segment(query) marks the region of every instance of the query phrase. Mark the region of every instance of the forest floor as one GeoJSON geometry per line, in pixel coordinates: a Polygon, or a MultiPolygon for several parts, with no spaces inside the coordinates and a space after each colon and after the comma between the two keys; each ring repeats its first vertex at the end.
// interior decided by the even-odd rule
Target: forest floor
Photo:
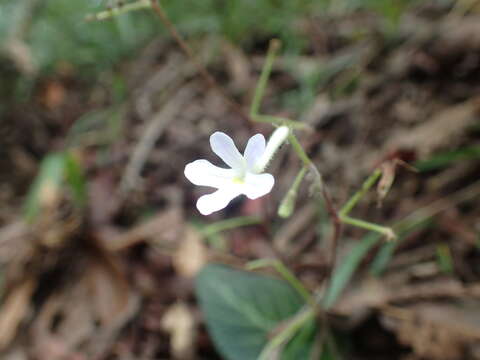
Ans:
{"type": "MultiPolygon", "coordinates": [[[[219,359],[207,332],[194,292],[194,276],[206,262],[217,262],[239,267],[256,258],[280,258],[311,290],[320,287],[329,277],[332,226],[325,208],[309,194],[308,177],[301,187],[293,216],[287,219],[278,218],[277,207],[302,165],[288,146],[283,147],[268,169],[277,179],[272,193],[255,201],[239,197],[224,211],[202,218],[194,203],[204,190],[190,184],[183,174],[185,164],[202,157],[215,162],[207,140],[214,131],[225,131],[242,148],[250,136],[258,132],[268,136],[274,128],[269,124],[247,123],[239,110],[231,107],[217,90],[210,87],[171,37],[155,39],[131,59],[119,65],[127,89],[121,101],[114,100],[117,89],[105,86],[113,80],[100,77],[96,83],[86,83],[70,65],[61,63],[55,73],[38,80],[27,103],[9,103],[0,128],[0,260],[3,292],[0,310],[0,347],[4,352],[1,359],[219,359]],[[65,149],[71,149],[66,166],[82,165],[77,177],[66,186],[57,161],[65,149]],[[221,228],[222,221],[235,218],[243,226],[221,228]],[[32,180],[40,173],[43,177],[32,187],[32,180]]],[[[391,227],[405,219],[419,222],[391,243],[382,238],[367,248],[346,287],[328,313],[332,328],[347,339],[346,359],[480,359],[480,13],[459,14],[439,5],[419,6],[404,16],[393,34],[380,30],[381,23],[367,11],[326,19],[316,17],[297,24],[308,40],[305,52],[293,59],[279,54],[261,107],[262,113],[294,119],[309,126],[295,133],[322,175],[335,208],[340,208],[378,166],[394,181],[388,194],[381,200],[374,187],[351,212],[356,217],[391,227]]],[[[222,39],[207,38],[190,44],[224,92],[247,113],[267,51],[269,39],[258,39],[248,52],[222,39]]],[[[345,224],[334,249],[339,267],[364,239],[366,231],[345,224]]]]}

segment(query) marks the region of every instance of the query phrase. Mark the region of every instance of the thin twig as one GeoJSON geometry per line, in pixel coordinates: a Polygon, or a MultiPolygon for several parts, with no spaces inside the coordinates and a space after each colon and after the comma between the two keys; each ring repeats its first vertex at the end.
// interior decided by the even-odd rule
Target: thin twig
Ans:
{"type": "Polygon", "coordinates": [[[331,278],[331,275],[335,266],[337,249],[342,230],[342,224],[338,216],[338,213],[333,203],[326,187],[324,186],[321,191],[322,191],[322,196],[325,201],[326,208],[333,225],[332,235],[331,235],[329,256],[328,263],[328,267],[326,275],[326,279],[327,285],[331,278]]]}
{"type": "Polygon", "coordinates": [[[128,12],[145,9],[151,7],[150,0],[141,0],[129,4],[125,4],[121,6],[113,7],[104,11],[98,13],[86,15],[85,19],[87,21],[102,21],[110,19],[114,17],[128,12]]]}
{"type": "Polygon", "coordinates": [[[135,187],[138,182],[139,176],[146,161],[157,140],[162,134],[169,122],[173,120],[178,112],[182,109],[182,105],[186,103],[192,98],[193,94],[192,89],[188,86],[179,90],[175,97],[167,103],[165,107],[161,109],[158,113],[154,114],[150,122],[146,126],[139,142],[136,146],[127,165],[120,184],[120,195],[123,195],[135,187]]]}
{"type": "Polygon", "coordinates": [[[252,121],[250,117],[237,102],[233,101],[231,98],[222,88],[210,74],[203,64],[199,61],[188,44],[181,36],[160,5],[157,0],[151,0],[151,5],[152,9],[177,43],[182,50],[194,65],[209,87],[213,89],[219,93],[227,104],[239,115],[248,128],[252,128],[252,121]]]}

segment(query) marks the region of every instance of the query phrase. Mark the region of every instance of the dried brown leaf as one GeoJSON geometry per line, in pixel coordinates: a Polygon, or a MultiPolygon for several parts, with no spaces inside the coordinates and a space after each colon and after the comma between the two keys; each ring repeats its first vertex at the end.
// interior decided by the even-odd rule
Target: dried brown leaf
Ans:
{"type": "Polygon", "coordinates": [[[195,276],[205,264],[208,256],[206,247],[198,231],[191,227],[186,227],[183,238],[178,248],[173,255],[173,265],[178,274],[185,277],[190,278],[195,276]]]}
{"type": "Polygon", "coordinates": [[[465,303],[458,305],[451,304],[447,305],[428,303],[422,303],[406,309],[394,307],[384,307],[383,312],[386,317],[395,320],[392,324],[400,341],[405,344],[411,346],[417,355],[424,358],[430,358],[440,360],[455,360],[464,358],[467,345],[480,341],[480,317],[478,313],[478,304],[469,304],[465,303]]]}
{"type": "Polygon", "coordinates": [[[28,278],[14,288],[7,296],[0,310],[0,349],[4,348],[12,341],[16,334],[20,324],[27,314],[30,304],[31,297],[36,285],[34,278],[28,278]]]}
{"type": "Polygon", "coordinates": [[[469,126],[473,125],[477,118],[479,107],[479,99],[476,98],[442,110],[427,120],[423,122],[411,129],[407,129],[400,131],[387,142],[387,149],[396,149],[400,148],[415,149],[421,156],[425,156],[429,154],[433,151],[443,146],[450,145],[454,140],[459,138],[469,126]]]}
{"type": "Polygon", "coordinates": [[[225,64],[230,75],[231,79],[231,86],[234,91],[244,91],[250,87],[252,83],[251,68],[247,57],[241,49],[235,46],[231,42],[224,41],[222,45],[222,49],[225,56],[226,63],[225,64]]]}
{"type": "Polygon", "coordinates": [[[183,228],[183,218],[179,209],[173,208],[154,216],[145,222],[140,224],[128,231],[115,236],[102,237],[103,246],[108,250],[113,251],[120,251],[144,241],[153,242],[156,244],[165,246],[172,245],[179,237],[183,228]]]}
{"type": "Polygon", "coordinates": [[[163,329],[170,334],[171,338],[170,343],[172,357],[173,359],[184,360],[193,359],[195,352],[196,328],[196,322],[191,309],[184,302],[178,302],[169,308],[161,319],[161,324],[163,329]]]}

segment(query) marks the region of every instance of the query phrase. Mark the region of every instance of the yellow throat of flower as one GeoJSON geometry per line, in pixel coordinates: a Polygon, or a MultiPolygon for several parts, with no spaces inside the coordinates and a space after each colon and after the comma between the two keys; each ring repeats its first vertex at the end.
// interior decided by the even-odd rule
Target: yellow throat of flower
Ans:
{"type": "Polygon", "coordinates": [[[240,177],[234,177],[232,180],[233,183],[236,184],[243,184],[245,183],[244,178],[240,177]]]}

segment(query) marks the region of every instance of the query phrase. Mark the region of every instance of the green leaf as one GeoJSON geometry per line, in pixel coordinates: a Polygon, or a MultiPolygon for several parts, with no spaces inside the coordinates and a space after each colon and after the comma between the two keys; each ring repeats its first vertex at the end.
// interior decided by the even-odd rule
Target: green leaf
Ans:
{"type": "Polygon", "coordinates": [[[59,152],[47,155],[41,162],[39,172],[30,188],[25,205],[25,216],[28,221],[33,221],[39,214],[42,208],[55,198],[58,194],[66,189],[70,190],[72,195],[75,206],[82,208],[85,206],[87,198],[86,182],[81,165],[71,152],[59,152]]]}
{"type": "Polygon", "coordinates": [[[480,146],[475,145],[471,146],[462,148],[451,151],[443,152],[436,154],[434,154],[430,159],[418,161],[413,165],[421,172],[431,171],[444,168],[456,162],[471,160],[476,160],[480,158],[480,146]]]}
{"type": "Polygon", "coordinates": [[[386,268],[398,246],[399,240],[395,242],[390,242],[383,244],[372,262],[370,266],[370,272],[372,275],[377,277],[381,275],[386,268]]]}
{"type": "Polygon", "coordinates": [[[300,330],[296,335],[287,345],[283,350],[281,359],[285,360],[290,359],[294,360],[297,359],[309,359],[314,344],[315,344],[317,333],[317,326],[314,320],[312,319],[303,327],[300,330]]]}
{"type": "Polygon", "coordinates": [[[25,210],[26,219],[32,222],[39,213],[43,203],[46,199],[48,195],[55,191],[58,191],[64,178],[65,158],[65,153],[53,153],[44,158],[40,165],[40,170],[31,187],[26,201],[25,210]]]}
{"type": "MultiPolygon", "coordinates": [[[[222,265],[211,264],[205,267],[198,276],[196,282],[196,294],[204,314],[208,330],[219,352],[228,360],[234,360],[257,359],[272,333],[284,321],[295,315],[306,304],[301,296],[286,282],[270,277],[233,269],[222,265]]],[[[289,360],[308,358],[305,354],[309,353],[313,346],[316,332],[316,324],[309,321],[283,349],[282,359],[289,360]]]]}
{"type": "Polygon", "coordinates": [[[323,306],[327,309],[334,305],[335,302],[350,280],[361,261],[372,247],[380,240],[382,235],[375,232],[371,232],[366,235],[340,263],[340,264],[334,271],[330,285],[323,300],[323,306]]]}
{"type": "Polygon", "coordinates": [[[388,242],[382,245],[376,255],[370,266],[370,273],[374,276],[378,277],[384,272],[393,256],[397,248],[406,236],[410,234],[414,231],[424,230],[432,225],[432,222],[429,220],[425,220],[417,223],[406,224],[402,226],[398,226],[402,223],[397,223],[396,228],[399,228],[397,240],[392,242],[388,242]]]}
{"type": "Polygon", "coordinates": [[[87,198],[86,181],[81,164],[80,164],[75,156],[71,153],[67,153],[65,157],[65,174],[66,180],[72,191],[74,201],[77,206],[81,208],[85,206],[87,198]]]}

